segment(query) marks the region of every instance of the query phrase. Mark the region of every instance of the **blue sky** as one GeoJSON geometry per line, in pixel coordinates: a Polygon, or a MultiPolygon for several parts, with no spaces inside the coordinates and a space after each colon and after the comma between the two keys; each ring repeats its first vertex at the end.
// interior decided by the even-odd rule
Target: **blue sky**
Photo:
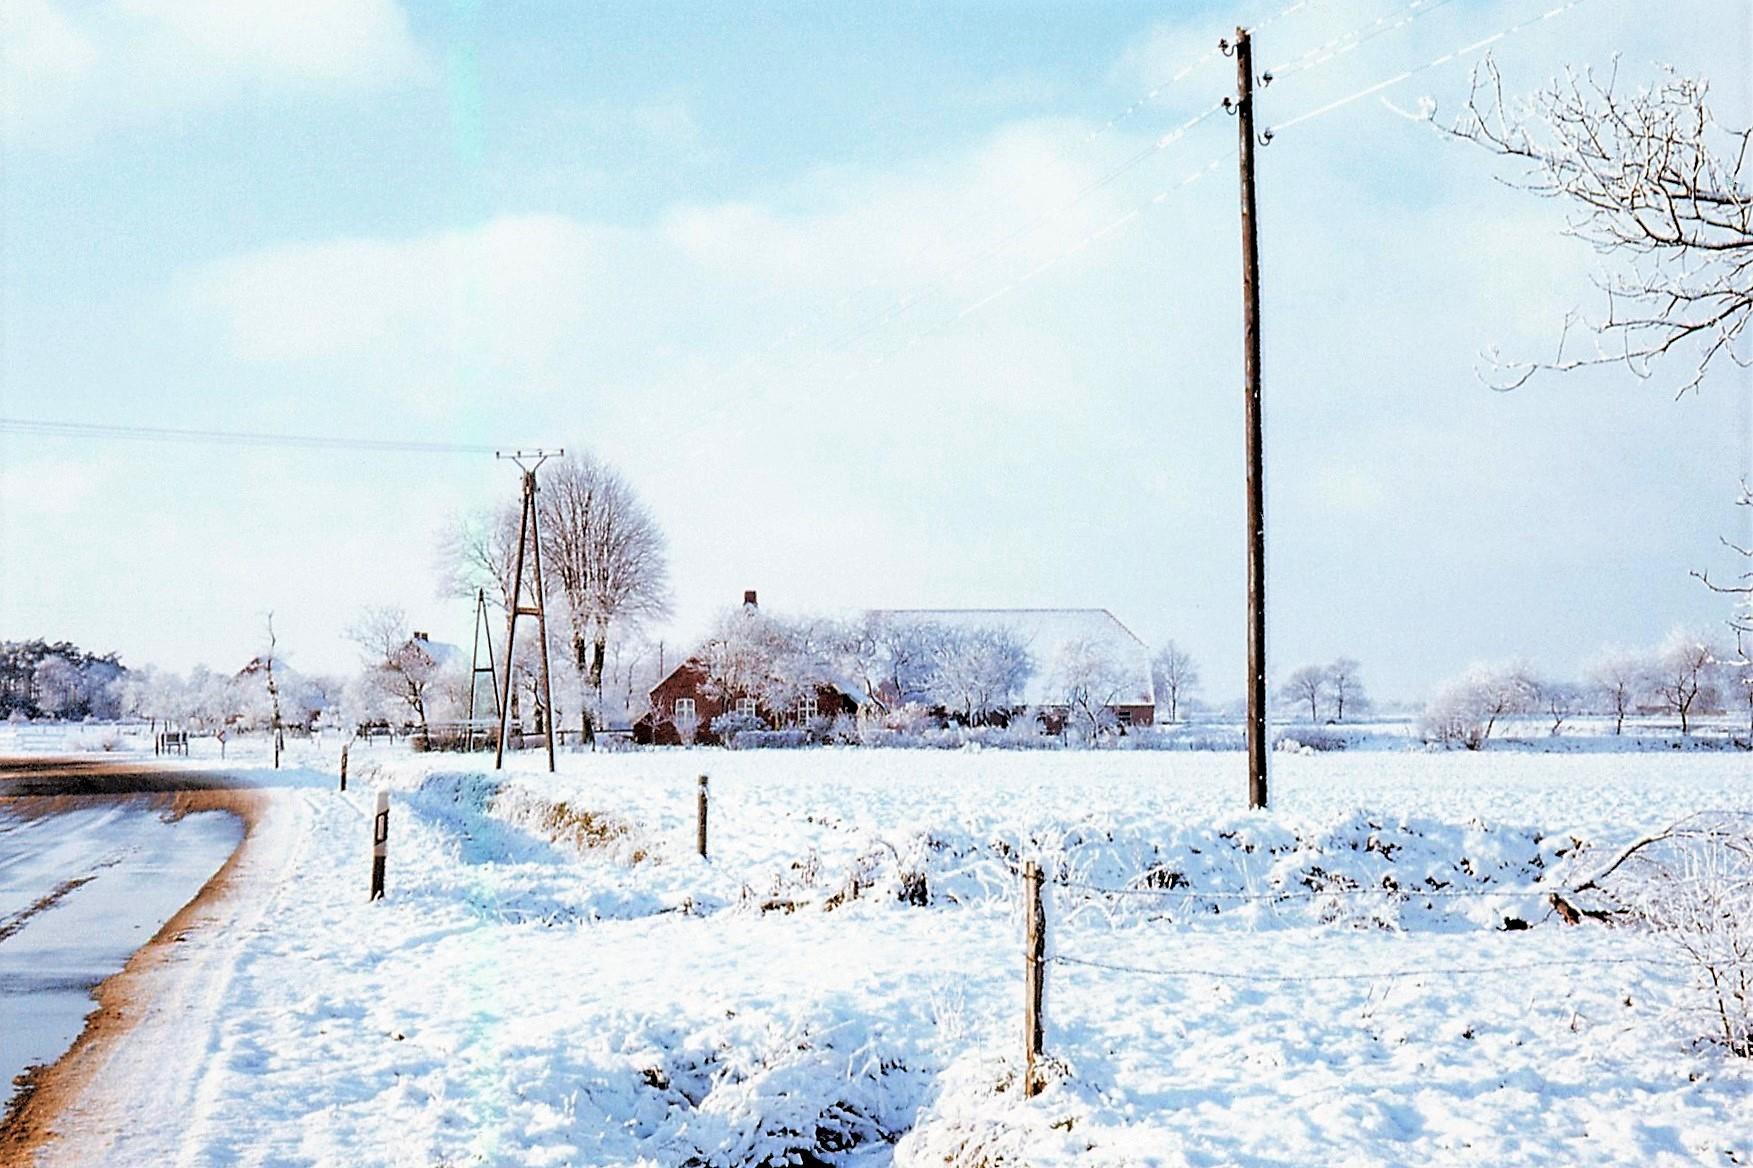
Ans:
{"type": "MultiPolygon", "coordinates": [[[[1314,0],[1225,4],[409,5],[373,0],[264,7],[178,0],[66,5],[17,0],[0,15],[0,408],[4,416],[468,442],[585,445],[624,469],[671,538],[681,641],[749,586],[779,608],[1105,605],[1151,642],[1176,636],[1201,659],[1214,698],[1239,691],[1243,642],[1240,394],[1233,123],[1219,114],[1158,151],[1148,147],[1231,89],[1232,63],[1203,54],[1238,22],[1261,24],[1256,57],[1268,68],[1379,19],[1419,18],[1263,91],[1261,121],[1278,122],[1552,8],[1558,0],[1314,0]],[[1110,126],[1190,61],[1199,67],[1110,126]]],[[[1731,499],[1749,464],[1749,381],[1726,366],[1687,399],[1613,369],[1493,394],[1476,377],[1482,348],[1543,354],[1599,262],[1563,231],[1562,208],[1503,187],[1493,160],[1400,115],[1428,95],[1449,111],[1464,97],[1469,60],[1433,70],[1286,132],[1261,154],[1272,649],[1277,672],[1349,652],[1380,694],[1414,697],[1472,660],[1521,655],[1564,673],[1607,643],[1652,643],[1675,624],[1715,625],[1725,610],[1687,571],[1731,568],[1716,539],[1745,530],[1731,499]]],[[[397,602],[420,624],[465,640],[470,613],[434,595],[433,546],[447,515],[513,494],[514,476],[490,459],[100,443],[0,434],[0,636],[55,635],[173,666],[247,660],[270,607],[298,664],[316,670],[353,664],[340,632],[362,604],[397,602]]],[[[1724,121],[1753,122],[1747,3],[1588,0],[1496,47],[1510,85],[1526,92],[1568,65],[1607,65],[1647,78],[1657,61],[1711,77],[1724,121]]]]}

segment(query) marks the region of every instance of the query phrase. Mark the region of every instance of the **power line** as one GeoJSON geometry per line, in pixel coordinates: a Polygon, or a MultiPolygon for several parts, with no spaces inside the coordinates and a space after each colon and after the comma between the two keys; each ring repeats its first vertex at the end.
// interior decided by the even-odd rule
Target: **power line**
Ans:
{"type": "Polygon", "coordinates": [[[1201,180],[1216,171],[1228,155],[1224,154],[1189,172],[1178,181],[1156,192],[1148,198],[1044,260],[1025,272],[963,306],[952,316],[940,320],[914,333],[903,343],[865,365],[849,371],[842,382],[851,382],[872,368],[886,363],[911,350],[925,340],[948,329],[992,304],[1008,296],[1061,263],[1120,231],[1166,202],[1170,195],[1201,180]]]}
{"type": "Polygon", "coordinates": [[[263,432],[157,427],[110,423],[89,423],[7,417],[0,417],[0,433],[88,440],[120,440],[173,443],[208,443],[246,447],[271,447],[363,451],[370,452],[456,455],[491,454],[499,448],[494,446],[395,439],[376,439],[329,435],[301,435],[263,432]]]}
{"type": "Polygon", "coordinates": [[[1288,120],[1268,127],[1266,134],[1270,136],[1335,111],[1365,97],[1373,95],[1422,73],[1468,56],[1534,26],[1555,18],[1583,4],[1587,0],[1568,0],[1557,6],[1504,28],[1490,35],[1395,74],[1361,89],[1308,110],[1288,120]]]}
{"type": "MultiPolygon", "coordinates": [[[[1182,81],[1208,63],[1223,56],[1216,36],[1210,38],[1210,48],[1188,60],[1167,79],[1153,86],[1123,110],[1087,136],[1086,141],[1094,140],[1128,119],[1171,87],[1182,81]]],[[[1283,8],[1247,26],[1256,33],[1271,26],[1303,9],[1317,6],[1325,0],[1295,0],[1283,8]]],[[[1415,3],[1446,3],[1450,0],[1414,0],[1415,3]]]]}
{"type": "Polygon", "coordinates": [[[1448,5],[1453,0],[1412,0],[1396,19],[1392,13],[1382,15],[1372,22],[1330,39],[1321,45],[1268,70],[1275,80],[1312,69],[1351,52],[1376,38],[1409,25],[1429,13],[1448,5]]]}

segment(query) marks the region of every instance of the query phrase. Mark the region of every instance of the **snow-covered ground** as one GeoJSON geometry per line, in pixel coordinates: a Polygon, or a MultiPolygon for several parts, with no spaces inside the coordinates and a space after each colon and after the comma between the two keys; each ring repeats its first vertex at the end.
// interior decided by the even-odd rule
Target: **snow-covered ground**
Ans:
{"type": "Polygon", "coordinates": [[[172,823],[151,807],[122,803],[73,809],[54,815],[20,817],[0,802],[0,1084],[8,1084],[30,1064],[53,1062],[75,1040],[94,1005],[91,989],[114,972],[203,886],[237,845],[243,830],[235,817],[214,813],[191,814],[172,823]]]}
{"type": "Polygon", "coordinates": [[[354,747],[349,793],[306,770],[277,790],[237,898],[160,973],[159,1005],[96,1078],[45,1163],[690,1165],[833,1164],[1736,1164],[1753,1158],[1753,1067],[1696,1044],[1677,1016],[1686,972],[1637,930],[1555,924],[1539,892],[1646,829],[1706,808],[1753,810],[1753,776],[1743,753],[1595,754],[1364,752],[1274,755],[1273,811],[1245,813],[1242,756],[1196,752],[664,751],[562,756],[562,774],[487,771],[491,760],[354,747]],[[1032,857],[1050,872],[1049,1087],[1030,1101],[1019,1092],[1022,986],[1016,864],[1032,857]],[[367,809],[377,786],[393,793],[388,899],[366,904],[367,809]],[[695,778],[711,774],[711,861],[694,857],[695,778]]]}

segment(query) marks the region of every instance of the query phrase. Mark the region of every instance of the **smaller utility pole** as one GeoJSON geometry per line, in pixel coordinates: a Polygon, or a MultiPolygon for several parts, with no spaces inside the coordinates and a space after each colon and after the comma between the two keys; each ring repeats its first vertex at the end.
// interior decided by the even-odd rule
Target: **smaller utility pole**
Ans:
{"type": "Polygon", "coordinates": [[[555,723],[551,689],[551,674],[545,616],[545,590],[542,579],[536,472],[548,458],[562,456],[563,450],[498,452],[495,457],[514,461],[522,472],[522,506],[518,544],[514,559],[514,579],[508,619],[505,666],[500,701],[500,726],[495,769],[502,769],[511,708],[511,691],[517,622],[520,616],[533,616],[537,619],[541,671],[542,705],[549,772],[555,772],[555,723]],[[525,555],[533,561],[532,604],[522,604],[525,555]]]}
{"type": "Polygon", "coordinates": [[[477,729],[476,712],[479,679],[482,673],[488,673],[495,710],[495,719],[498,720],[500,698],[496,666],[494,662],[484,589],[478,589],[475,633],[472,652],[471,683],[466,730],[468,748],[472,750],[477,729]],[[483,639],[485,643],[485,665],[481,664],[483,639]]]}
{"type": "Polygon", "coordinates": [[[1224,104],[1238,118],[1244,334],[1248,634],[1247,639],[1247,749],[1249,769],[1248,807],[1265,808],[1268,803],[1268,759],[1266,737],[1266,657],[1264,508],[1259,275],[1254,150],[1255,145],[1251,40],[1247,29],[1238,26],[1234,43],[1220,42],[1222,50],[1235,56],[1237,64],[1237,96],[1224,104]]]}

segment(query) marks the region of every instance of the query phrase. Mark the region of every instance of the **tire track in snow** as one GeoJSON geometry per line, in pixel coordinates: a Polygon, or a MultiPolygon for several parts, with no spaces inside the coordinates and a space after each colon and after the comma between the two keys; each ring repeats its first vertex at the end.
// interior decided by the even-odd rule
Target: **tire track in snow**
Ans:
{"type": "Polygon", "coordinates": [[[76,1098],[52,1123],[57,1137],[38,1151],[37,1168],[94,1164],[190,1164],[220,1070],[228,1020],[224,1008],[249,940],[261,934],[266,919],[282,900],[309,845],[309,794],[264,790],[264,809],[254,832],[242,844],[228,891],[172,938],[178,945],[131,987],[139,1013],[137,1022],[99,1057],[76,1098]]]}

